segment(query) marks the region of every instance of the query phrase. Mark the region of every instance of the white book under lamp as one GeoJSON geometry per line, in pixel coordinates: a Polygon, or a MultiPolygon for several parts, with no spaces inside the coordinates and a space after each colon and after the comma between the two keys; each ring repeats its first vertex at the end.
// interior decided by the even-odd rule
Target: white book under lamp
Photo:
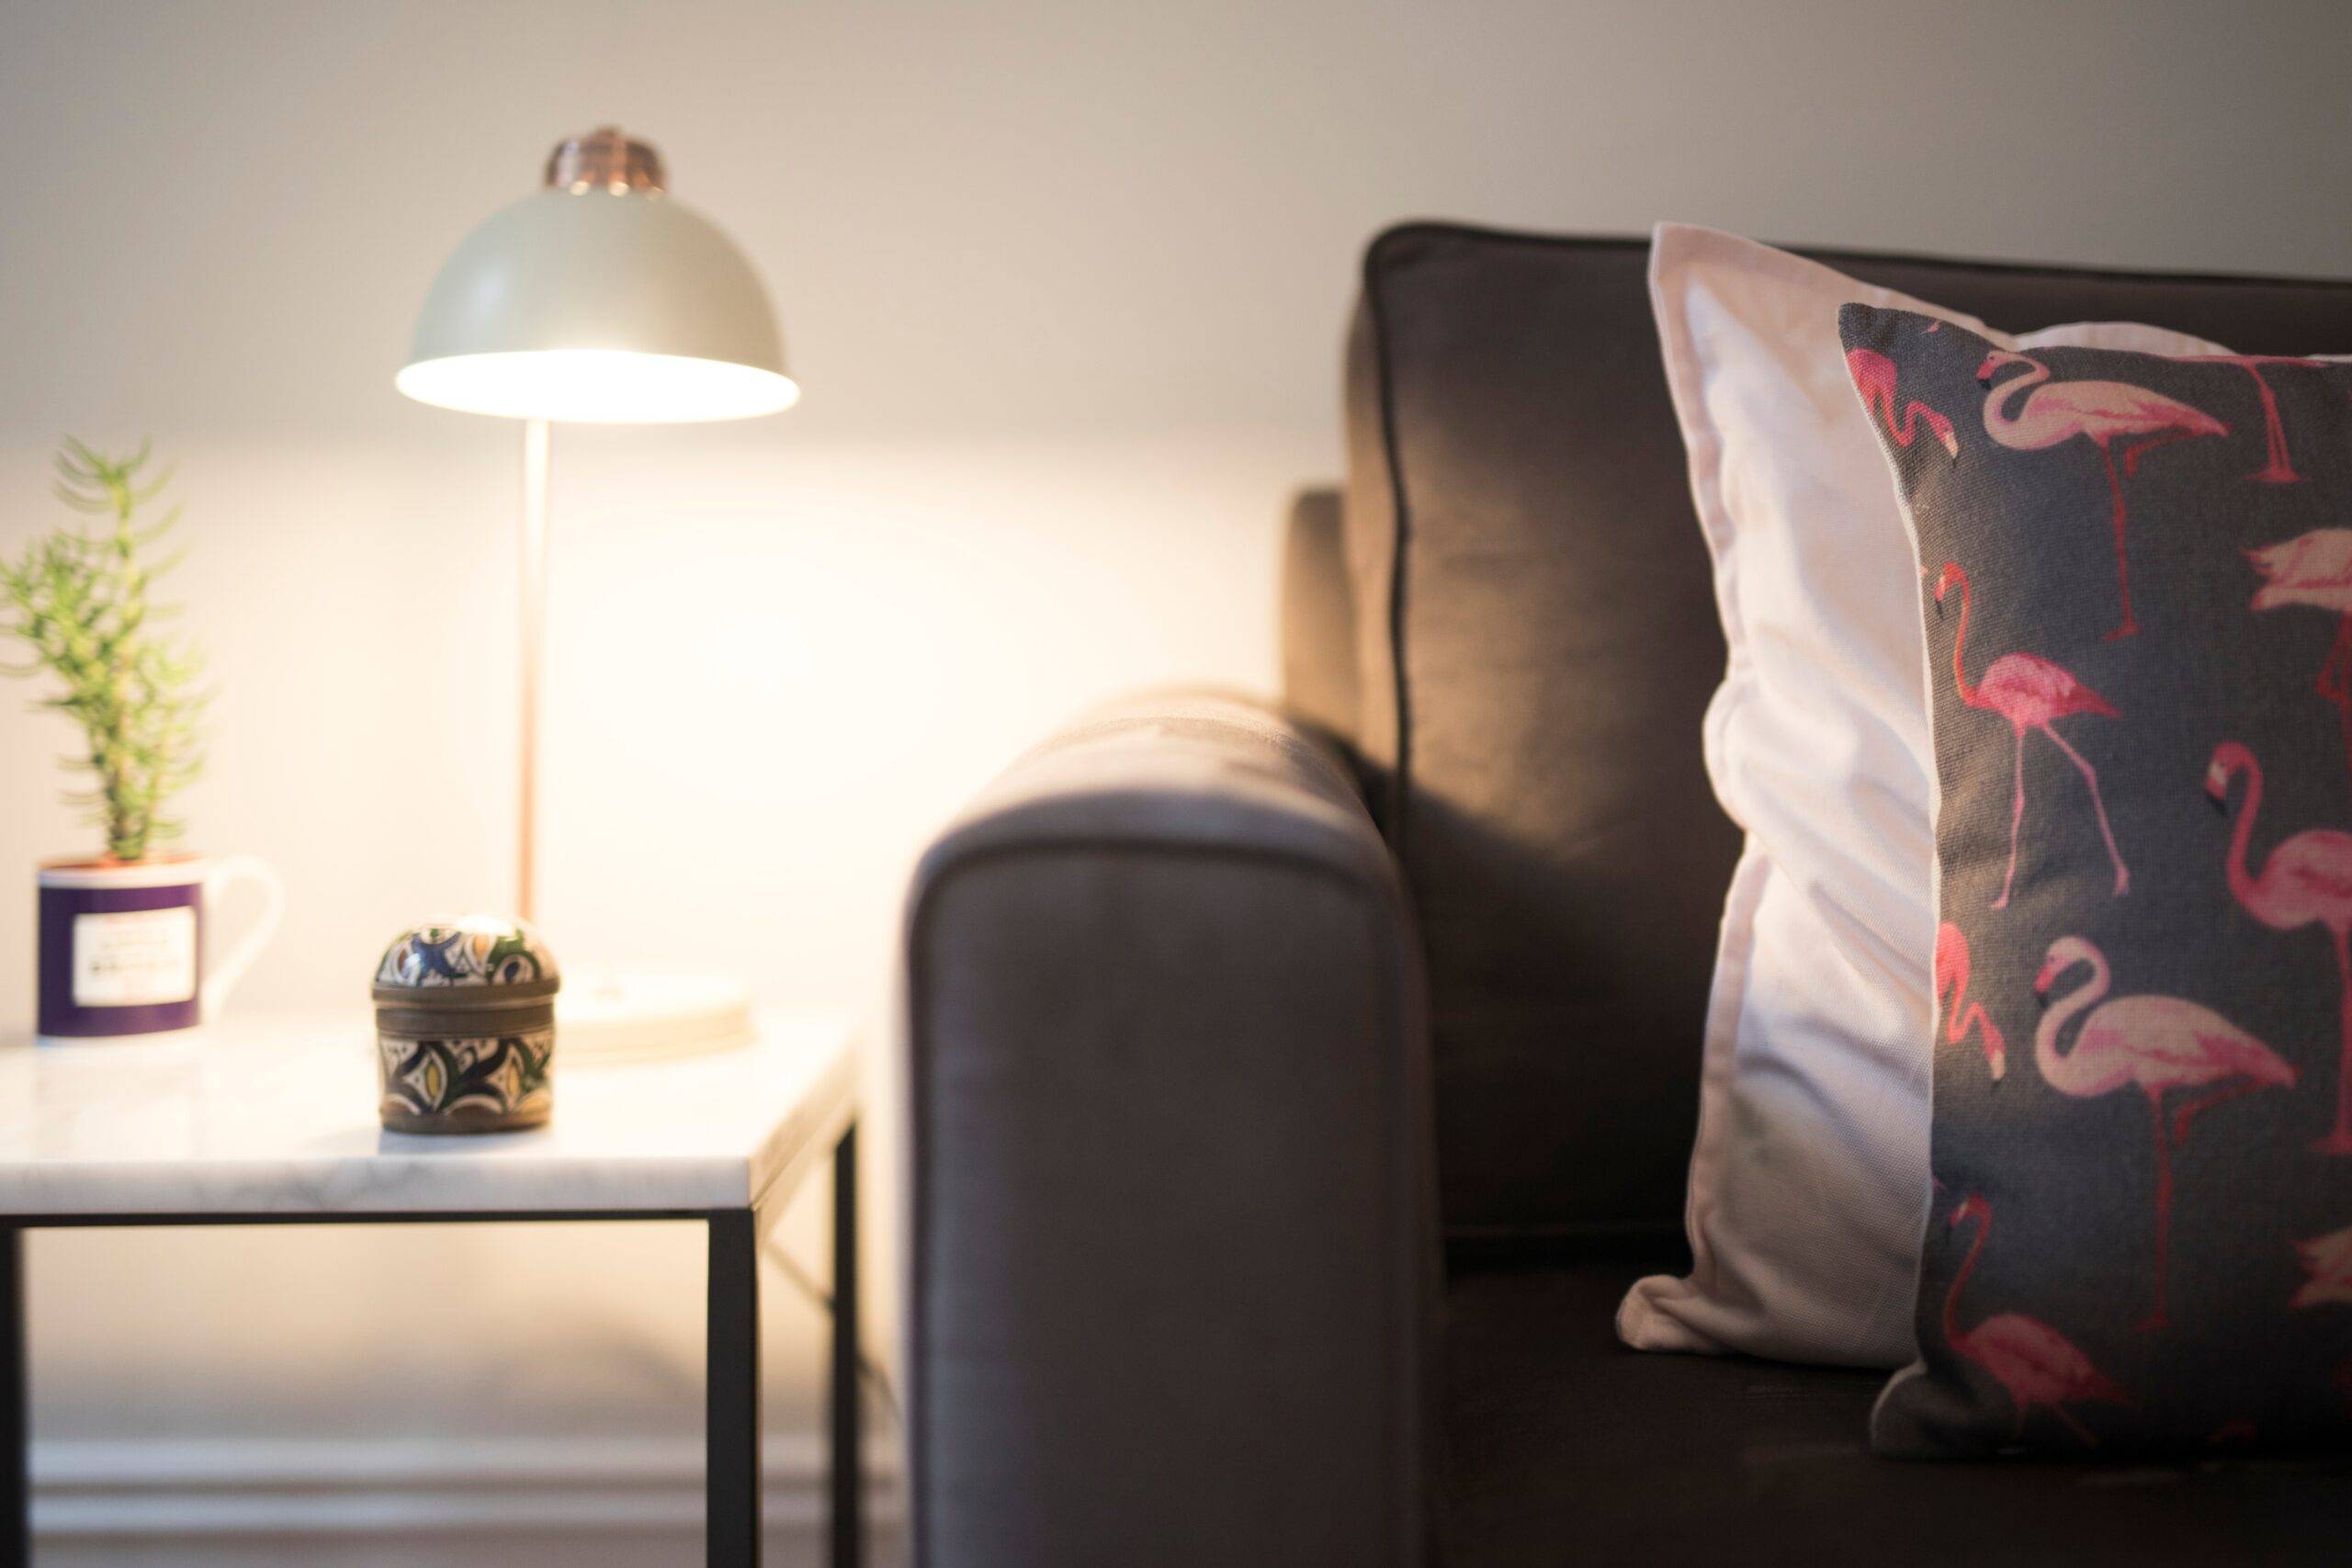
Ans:
{"type": "MultiPolygon", "coordinates": [[[[673,423],[750,418],[779,412],[797,400],[775,314],[752,265],[719,228],[669,196],[656,150],[607,127],[558,144],[547,164],[543,189],[497,212],[465,236],[430,285],[397,386],[403,394],[438,407],[522,421],[519,799],[515,913],[536,920],[539,753],[545,646],[547,497],[551,423],[673,423]]],[[[559,1032],[567,1062],[629,1058],[723,1048],[752,1037],[749,988],[729,976],[598,970],[576,964],[559,1003],[559,1032]]]]}

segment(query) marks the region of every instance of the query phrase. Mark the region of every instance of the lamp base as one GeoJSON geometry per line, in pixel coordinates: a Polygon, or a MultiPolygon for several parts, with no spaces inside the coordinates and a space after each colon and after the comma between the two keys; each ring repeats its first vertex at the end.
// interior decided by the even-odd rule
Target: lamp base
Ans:
{"type": "Polygon", "coordinates": [[[673,1059],[737,1048],[751,1043],[754,1034],[751,994],[743,984],[722,976],[672,972],[590,968],[569,973],[556,1003],[558,1064],[564,1067],[673,1059]]]}

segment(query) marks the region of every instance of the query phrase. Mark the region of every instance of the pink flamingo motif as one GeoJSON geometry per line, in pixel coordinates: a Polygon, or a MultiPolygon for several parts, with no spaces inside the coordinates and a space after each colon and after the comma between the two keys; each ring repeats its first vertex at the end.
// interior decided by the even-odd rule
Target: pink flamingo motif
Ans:
{"type": "Polygon", "coordinates": [[[1849,374],[1866,407],[1875,412],[1899,446],[1908,448],[1916,438],[1916,424],[1923,421],[1935,434],[1951,457],[1957,459],[1959,449],[1951,421],[1917,399],[1907,401],[1900,425],[1896,423],[1897,367],[1892,358],[1871,349],[1855,349],[1846,355],[1849,374]]]}
{"type": "Polygon", "coordinates": [[[1948,1223],[1953,1228],[1973,1218],[1980,1222],[1976,1236],[1949,1291],[1942,1317],[1944,1336],[1954,1353],[1980,1366],[2000,1384],[2012,1402],[2015,1418],[2013,1440],[2022,1438],[2026,1418],[2034,1407],[2046,1408],[2088,1447],[2098,1447],[2096,1438],[2064,1406],[2069,1403],[2098,1402],[2131,1407],[2134,1402],[2098,1370],[2080,1348],[2050,1325],[2024,1314],[2006,1313],[1981,1320],[1973,1329],[1962,1330],[1958,1316],[1958,1300],[1987,1242],[1992,1221],[1991,1204],[1983,1195],[1971,1194],[1952,1212],[1948,1223]]]}
{"type": "Polygon", "coordinates": [[[1980,687],[1968,682],[1962,657],[1971,608],[1971,588],[1965,571],[1957,562],[1946,561],[1935,592],[1939,605],[1953,583],[1960,587],[1962,604],[1952,659],[1954,678],[1960,697],[1967,705],[1994,712],[2007,721],[2013,729],[2015,781],[2008,864],[2002,891],[1992,908],[2007,908],[2012,891],[2025,799],[2022,745],[2028,728],[2039,730],[2072,761],[2088,784],[2098,823],[2115,872],[2114,894],[2121,897],[2128,889],[2129,876],[2104,809],[2095,768],[2051,727],[2058,719],[2085,713],[2111,717],[2120,716],[2109,703],[2063,668],[2031,654],[2011,653],[1994,660],[1980,687]]]}
{"type": "Polygon", "coordinates": [[[2331,1303],[2352,1303],[2352,1226],[2316,1238],[2293,1244],[2308,1276],[2290,1301],[2290,1307],[2296,1310],[2331,1303]]]}
{"type": "Polygon", "coordinates": [[[2339,616],[2336,636],[2314,683],[2315,692],[2337,709],[2347,769],[2352,769],[2352,528],[2321,528],[2283,542],[2245,552],[2264,581],[2251,602],[2250,609],[2264,611],[2286,605],[2306,605],[2328,611],[2339,616]]]}
{"type": "Polygon", "coordinates": [[[1983,417],[1988,434],[2006,447],[2022,451],[2043,450],[2080,436],[2092,442],[2099,452],[2109,485],[2121,619],[2106,636],[2110,640],[2134,635],[2138,629],[2131,601],[2126,547],[2127,511],[2111,445],[2126,437],[2146,436],[2123,447],[2123,475],[2133,475],[2139,459],[2154,447],[2191,437],[2226,435],[2230,427],[2207,413],[2152,390],[2114,381],[2085,380],[2051,383],[2047,365],[2023,355],[1996,349],[1980,363],[1976,378],[1988,388],[1996,372],[2009,365],[2027,365],[2030,373],[2008,380],[1986,398],[1983,417]]]}
{"type": "Polygon", "coordinates": [[[1962,1043],[1973,1027],[1979,1032],[1992,1080],[2002,1079],[2006,1066],[2006,1048],[2003,1035],[1986,1013],[1981,1002],[1965,1001],[1971,964],[1968,943],[1957,925],[1945,921],[1938,929],[1933,964],[1935,989],[1939,1004],[1943,1006],[1948,992],[1950,1000],[1946,1008],[1946,1041],[1953,1045],[1962,1043]]]}
{"type": "Polygon", "coordinates": [[[2324,927],[2331,937],[2339,983],[2339,1063],[2336,1114],[2332,1131],[2312,1145],[2317,1152],[2336,1156],[2352,1154],[2352,833],[2323,829],[2306,829],[2274,846],[2258,879],[2249,874],[2245,860],[2263,791],[2263,772],[2252,750],[2233,739],[2216,748],[2208,769],[2207,792],[2218,809],[2225,809],[2230,779],[2240,771],[2248,776],[2225,863],[2228,886],[2240,905],[2265,925],[2282,931],[2314,924],[2324,927]]]}
{"type": "MultiPolygon", "coordinates": [[[[2290,1309],[2301,1309],[2329,1303],[2352,1303],[2352,1227],[2294,1245],[2308,1276],[2289,1302],[2290,1309]]],[[[2330,1381],[2347,1404],[2352,1404],[2352,1358],[2336,1366],[2330,1381]]]]}
{"type": "Polygon", "coordinates": [[[2319,369],[2327,368],[2324,362],[2299,356],[2224,354],[2177,356],[2183,360],[2230,365],[2245,369],[2256,386],[2266,428],[2266,461],[2264,467],[2247,477],[2259,482],[2278,484],[2300,482],[2302,477],[2292,467],[2275,395],[2261,368],[2270,365],[2290,365],[2319,369]]]}
{"type": "Polygon", "coordinates": [[[2057,1038],[2068,1021],[2107,995],[2111,976],[2105,956],[2089,941],[2070,935],[2052,943],[2034,985],[2048,1008],[2035,1035],[2035,1060],[2046,1082],[2060,1092],[2079,1098],[2098,1098],[2127,1086],[2140,1089],[2150,1107],[2156,1165],[2154,1309],[2137,1326],[2145,1332],[2165,1326],[2173,1145],[2186,1139],[2195,1118],[2220,1104],[2267,1087],[2292,1087],[2296,1070],[2261,1042],[2211,1010],[2179,998],[2151,995],[2123,997],[2097,1007],[2083,1022],[2071,1050],[2061,1055],[2057,1038]],[[2090,980],[2051,1005],[2050,989],[2062,975],[2085,963],[2091,967],[2090,980]],[[2177,1108],[2168,1122],[2163,1097],[2172,1089],[2208,1089],[2177,1108]]]}

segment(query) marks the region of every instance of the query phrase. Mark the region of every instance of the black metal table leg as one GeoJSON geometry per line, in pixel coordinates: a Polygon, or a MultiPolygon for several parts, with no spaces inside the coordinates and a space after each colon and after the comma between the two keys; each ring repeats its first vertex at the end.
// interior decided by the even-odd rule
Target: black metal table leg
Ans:
{"type": "Polygon", "coordinates": [[[17,1225],[0,1225],[0,1561],[20,1563],[30,1562],[29,1495],[29,1413],[23,1267],[23,1230],[17,1225]]]}
{"type": "Polygon", "coordinates": [[[844,1132],[834,1155],[833,1284],[830,1391],[830,1527],[831,1568],[858,1568],[862,1559],[863,1509],[859,1370],[859,1319],[855,1125],[844,1132]]]}
{"type": "Polygon", "coordinates": [[[760,1378],[756,1224],[752,1211],[716,1211],[708,1216],[706,1396],[707,1562],[713,1568],[754,1568],[761,1551],[760,1378]]]}

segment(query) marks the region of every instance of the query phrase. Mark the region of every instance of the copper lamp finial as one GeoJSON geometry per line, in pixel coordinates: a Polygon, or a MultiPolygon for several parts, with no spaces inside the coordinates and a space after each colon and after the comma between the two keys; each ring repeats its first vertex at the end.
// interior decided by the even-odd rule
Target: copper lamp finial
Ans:
{"type": "Polygon", "coordinates": [[[545,186],[580,193],[601,187],[616,194],[635,193],[658,194],[666,190],[665,174],[659,153],[650,143],[626,137],[616,126],[601,126],[586,135],[569,138],[558,143],[547,160],[545,186]]]}

